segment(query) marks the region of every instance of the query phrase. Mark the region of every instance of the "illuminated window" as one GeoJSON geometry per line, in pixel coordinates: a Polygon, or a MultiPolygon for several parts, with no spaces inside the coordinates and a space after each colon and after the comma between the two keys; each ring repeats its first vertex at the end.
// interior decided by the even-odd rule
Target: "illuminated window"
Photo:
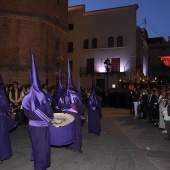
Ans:
{"type": "Polygon", "coordinates": [[[87,39],[85,40],[84,41],[84,49],[89,49],[89,40],[87,39]]]}
{"type": "Polygon", "coordinates": [[[114,38],[113,37],[109,37],[108,40],[108,47],[114,47],[114,38]]]}
{"type": "Polygon", "coordinates": [[[111,66],[111,72],[120,72],[120,58],[112,58],[111,60],[111,64],[112,68],[111,66]]]}
{"type": "Polygon", "coordinates": [[[123,47],[123,37],[122,36],[118,36],[117,39],[117,47],[123,47]]]}
{"type": "Polygon", "coordinates": [[[93,39],[92,40],[92,46],[93,50],[95,48],[97,48],[97,39],[95,38],[93,39]]]}

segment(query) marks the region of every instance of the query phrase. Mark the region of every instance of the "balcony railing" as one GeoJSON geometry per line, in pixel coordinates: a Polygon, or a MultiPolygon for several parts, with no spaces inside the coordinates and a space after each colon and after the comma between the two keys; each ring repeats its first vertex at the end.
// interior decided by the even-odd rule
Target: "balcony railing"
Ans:
{"type": "MultiPolygon", "coordinates": [[[[92,67],[80,67],[80,74],[105,74],[106,73],[105,69],[102,71],[98,71],[99,69],[92,67]]],[[[117,70],[112,70],[108,73],[124,73],[126,72],[115,71],[117,70]]]]}

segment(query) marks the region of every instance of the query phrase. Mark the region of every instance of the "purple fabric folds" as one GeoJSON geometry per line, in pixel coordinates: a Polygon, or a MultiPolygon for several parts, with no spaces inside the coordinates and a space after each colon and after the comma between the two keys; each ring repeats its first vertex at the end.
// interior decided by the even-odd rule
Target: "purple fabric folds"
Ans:
{"type": "Polygon", "coordinates": [[[58,112],[61,112],[61,110],[58,106],[58,104],[63,88],[62,82],[61,71],[61,67],[59,70],[59,74],[58,85],[57,89],[54,93],[52,97],[52,102],[54,106],[56,114],[58,112]]]}
{"type": "Polygon", "coordinates": [[[48,96],[41,91],[35,86],[31,86],[30,90],[28,92],[24,98],[23,99],[22,104],[25,109],[32,111],[37,110],[35,109],[39,108],[39,106],[43,105],[51,100],[47,97],[48,96]]]}
{"type": "Polygon", "coordinates": [[[90,107],[90,104],[93,108],[93,106],[97,106],[98,105],[98,101],[96,96],[95,89],[94,77],[93,76],[92,83],[92,87],[90,96],[88,100],[88,104],[90,107]]]}
{"type": "Polygon", "coordinates": [[[0,74],[0,161],[2,161],[11,157],[12,155],[12,149],[10,139],[9,131],[11,131],[18,123],[10,118],[7,114],[9,111],[10,107],[9,102],[6,95],[4,88],[2,76],[0,74]]]}

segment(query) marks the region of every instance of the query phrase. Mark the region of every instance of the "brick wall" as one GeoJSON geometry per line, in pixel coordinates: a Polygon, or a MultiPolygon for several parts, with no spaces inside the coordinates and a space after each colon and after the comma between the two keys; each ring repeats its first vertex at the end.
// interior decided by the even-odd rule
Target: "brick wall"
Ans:
{"type": "Polygon", "coordinates": [[[13,1],[7,0],[2,0],[2,3],[0,3],[0,72],[4,78],[4,82],[10,83],[16,80],[22,83],[29,83],[29,79],[30,59],[30,49],[32,48],[34,52],[36,62],[41,83],[45,83],[46,79],[49,79],[49,84],[54,85],[57,79],[56,77],[58,69],[59,64],[56,58],[60,55],[65,58],[67,57],[66,44],[67,46],[67,0],[60,1],[60,5],[57,5],[56,0],[51,1],[47,3],[47,0],[17,0],[13,1]],[[61,17],[60,21],[55,22],[56,15],[61,17]],[[58,49],[56,49],[56,41],[59,40],[60,44],[58,49]]]}

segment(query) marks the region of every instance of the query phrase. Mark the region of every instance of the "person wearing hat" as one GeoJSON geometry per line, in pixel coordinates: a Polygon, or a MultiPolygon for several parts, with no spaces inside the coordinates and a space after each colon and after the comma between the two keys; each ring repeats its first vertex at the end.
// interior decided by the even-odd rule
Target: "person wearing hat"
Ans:
{"type": "Polygon", "coordinates": [[[100,123],[101,115],[101,103],[99,99],[97,97],[95,92],[94,77],[93,78],[92,83],[92,87],[90,96],[87,102],[88,114],[88,129],[89,133],[93,133],[97,135],[100,135],[101,131],[100,123]]]}
{"type": "Polygon", "coordinates": [[[18,122],[10,118],[9,113],[10,109],[10,105],[4,88],[2,76],[0,74],[0,164],[2,164],[4,160],[5,160],[11,157],[13,153],[12,152],[12,148],[10,138],[9,132],[15,128],[17,126],[18,122]]]}
{"type": "Polygon", "coordinates": [[[31,86],[29,90],[23,99],[22,103],[24,110],[24,114],[25,114],[29,121],[29,131],[32,148],[31,160],[35,161],[34,162],[34,170],[45,170],[49,167],[51,166],[51,157],[50,142],[49,123],[53,117],[53,112],[50,104],[50,100],[44,92],[42,92],[42,91],[37,71],[34,59],[33,53],[31,50],[32,61],[31,66],[32,64],[30,76],[31,86]]]}
{"type": "Polygon", "coordinates": [[[81,113],[85,112],[84,111],[84,109],[82,101],[80,96],[78,92],[75,88],[72,81],[72,77],[70,67],[70,63],[68,58],[68,64],[67,81],[67,85],[65,89],[63,89],[62,93],[61,91],[61,95],[58,104],[59,107],[62,108],[62,112],[72,114],[75,118],[75,122],[76,126],[75,130],[76,132],[75,141],[66,148],[76,152],[77,151],[82,153],[82,149],[81,151],[82,145],[82,139],[81,122],[81,113]]]}
{"type": "Polygon", "coordinates": [[[63,90],[62,80],[61,73],[61,67],[59,70],[58,82],[58,86],[52,97],[52,102],[54,109],[55,113],[61,113],[62,112],[61,109],[58,105],[59,100],[61,93],[63,90]]]}

